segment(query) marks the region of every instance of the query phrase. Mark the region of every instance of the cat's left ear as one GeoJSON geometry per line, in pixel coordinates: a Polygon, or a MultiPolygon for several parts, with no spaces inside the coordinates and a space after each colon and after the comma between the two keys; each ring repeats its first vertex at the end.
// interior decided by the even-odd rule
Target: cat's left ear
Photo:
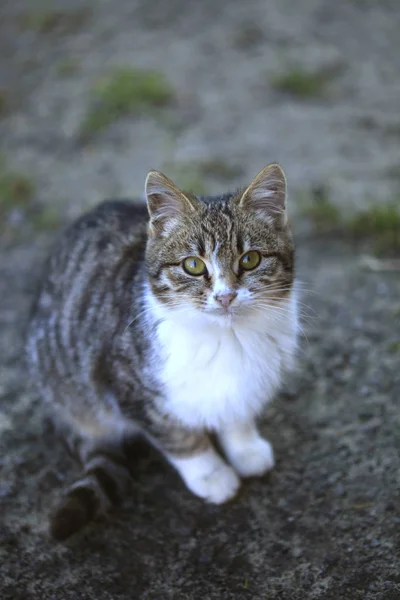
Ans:
{"type": "Polygon", "coordinates": [[[259,215],[267,220],[271,219],[280,221],[282,225],[286,223],[287,219],[286,206],[286,177],[281,167],[277,164],[270,164],[260,171],[243,194],[240,200],[240,205],[248,209],[256,211],[259,215]]]}

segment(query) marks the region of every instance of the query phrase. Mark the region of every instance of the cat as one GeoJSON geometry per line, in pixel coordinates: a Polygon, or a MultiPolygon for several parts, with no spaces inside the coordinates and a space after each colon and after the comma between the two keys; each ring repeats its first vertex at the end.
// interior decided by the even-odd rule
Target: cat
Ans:
{"type": "Polygon", "coordinates": [[[65,491],[50,520],[51,535],[63,540],[115,505],[125,495],[130,479],[122,442],[143,434],[173,465],[193,494],[216,505],[229,501],[238,491],[242,477],[261,476],[274,466],[273,448],[259,433],[255,422],[265,405],[276,394],[284,374],[292,368],[296,355],[298,323],[297,299],[294,289],[294,247],[286,210],[286,177],[278,163],[266,166],[245,190],[213,197],[199,197],[182,191],[159,171],[149,171],[145,186],[147,204],[122,200],[108,200],[80,218],[62,234],[48,260],[47,271],[33,307],[26,344],[29,369],[37,389],[70,450],[78,456],[83,466],[82,476],[65,491]],[[214,447],[209,434],[216,434],[224,458],[214,447]]]}

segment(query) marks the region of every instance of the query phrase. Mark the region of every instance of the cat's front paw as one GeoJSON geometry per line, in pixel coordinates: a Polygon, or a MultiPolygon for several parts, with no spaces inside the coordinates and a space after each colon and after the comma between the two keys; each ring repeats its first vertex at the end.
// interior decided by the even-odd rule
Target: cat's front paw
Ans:
{"type": "Polygon", "coordinates": [[[243,477],[258,477],[263,475],[274,467],[275,463],[273,449],[269,442],[258,436],[242,446],[235,449],[231,449],[229,456],[230,462],[236,471],[243,477]]]}
{"type": "Polygon", "coordinates": [[[213,451],[209,451],[200,455],[184,459],[169,459],[179,471],[187,486],[194,494],[210,503],[221,504],[230,500],[235,496],[240,486],[240,480],[234,470],[229,466],[213,451]]]}
{"type": "Polygon", "coordinates": [[[220,504],[227,502],[235,496],[240,486],[240,481],[235,472],[230,466],[223,464],[211,472],[201,475],[196,479],[191,482],[190,489],[198,496],[211,503],[220,504]]]}

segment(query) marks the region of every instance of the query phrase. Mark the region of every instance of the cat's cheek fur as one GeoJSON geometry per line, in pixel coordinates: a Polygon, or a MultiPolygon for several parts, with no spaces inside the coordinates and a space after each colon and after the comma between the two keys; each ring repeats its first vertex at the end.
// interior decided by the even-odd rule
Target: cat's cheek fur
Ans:
{"type": "Polygon", "coordinates": [[[236,494],[240,486],[240,481],[234,470],[224,462],[220,456],[212,449],[208,449],[207,451],[190,457],[178,458],[166,455],[168,459],[177,470],[189,489],[197,496],[211,503],[218,504],[222,504],[233,498],[236,494]]]}

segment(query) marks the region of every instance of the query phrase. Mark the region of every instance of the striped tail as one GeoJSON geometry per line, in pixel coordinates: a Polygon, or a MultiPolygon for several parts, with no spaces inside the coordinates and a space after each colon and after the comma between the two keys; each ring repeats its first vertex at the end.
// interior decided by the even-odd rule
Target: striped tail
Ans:
{"type": "Polygon", "coordinates": [[[66,490],[62,500],[51,517],[50,526],[51,535],[57,540],[64,540],[76,533],[97,517],[108,512],[122,501],[130,487],[131,479],[126,458],[121,452],[108,449],[99,449],[86,457],[84,463],[84,471],[81,477],[66,490]]]}

